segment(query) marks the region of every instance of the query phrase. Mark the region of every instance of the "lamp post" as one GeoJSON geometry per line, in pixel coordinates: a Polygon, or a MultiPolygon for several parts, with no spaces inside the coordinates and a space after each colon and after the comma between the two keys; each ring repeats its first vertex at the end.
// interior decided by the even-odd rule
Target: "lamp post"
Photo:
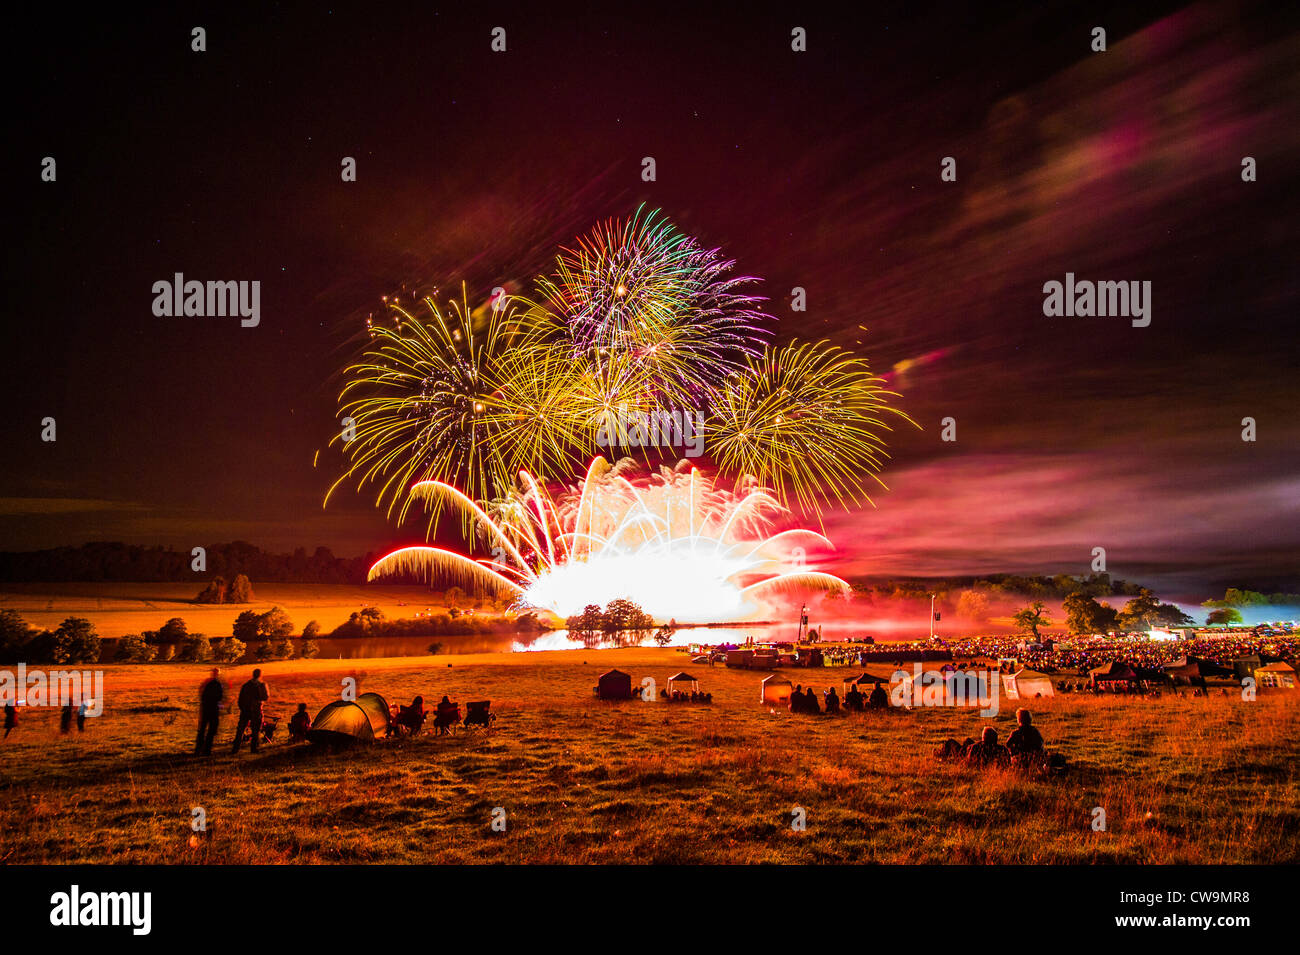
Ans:
{"type": "Polygon", "coordinates": [[[803,636],[803,631],[808,622],[806,605],[802,605],[800,612],[800,619],[796,644],[797,645],[802,642],[803,636]]]}

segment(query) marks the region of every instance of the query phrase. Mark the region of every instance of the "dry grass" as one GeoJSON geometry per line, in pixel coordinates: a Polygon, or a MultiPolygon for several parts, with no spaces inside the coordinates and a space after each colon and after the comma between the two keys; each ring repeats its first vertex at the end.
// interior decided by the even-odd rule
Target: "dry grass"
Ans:
{"type": "MultiPolygon", "coordinates": [[[[929,754],[943,737],[977,735],[985,722],[971,711],[944,709],[870,716],[794,717],[756,705],[760,673],[691,667],[716,697],[712,706],[598,702],[591,693],[597,674],[612,665],[662,683],[684,660],[672,650],[640,649],[361,661],[361,685],[391,698],[491,698],[500,718],[492,733],[392,742],[341,754],[280,745],[231,758],[227,744],[212,761],[189,757],[196,716],[193,698],[203,667],[169,666],[107,667],[107,709],[84,735],[59,736],[56,711],[25,711],[20,728],[1,746],[0,859],[6,862],[568,862],[707,862],[1278,863],[1300,860],[1299,695],[1278,693],[1251,704],[1229,699],[1060,697],[1033,705],[1048,744],[1069,754],[1072,768],[1064,777],[1046,779],[939,764],[929,754]],[[191,848],[189,823],[194,805],[207,811],[209,835],[191,848]],[[497,805],[508,812],[508,830],[495,834],[488,824],[497,805]],[[1106,808],[1107,831],[1094,833],[1090,825],[1095,806],[1106,808]],[[807,810],[807,831],[791,830],[793,806],[807,810]]],[[[313,711],[338,694],[341,677],[355,671],[347,661],[293,661],[265,666],[275,712],[303,700],[313,711]]],[[[839,681],[846,671],[828,669],[812,674],[819,688],[839,681]]],[[[996,724],[1005,737],[1014,709],[1005,702],[996,724]]],[[[227,675],[238,683],[249,671],[242,666],[227,675]]],[[[228,741],[234,723],[225,716],[222,736],[228,741]]]]}

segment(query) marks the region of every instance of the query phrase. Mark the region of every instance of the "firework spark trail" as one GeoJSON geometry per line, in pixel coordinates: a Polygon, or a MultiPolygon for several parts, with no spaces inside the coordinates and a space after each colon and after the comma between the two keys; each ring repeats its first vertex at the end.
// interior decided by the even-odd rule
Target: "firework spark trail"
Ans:
{"type": "Polygon", "coordinates": [[[795,587],[847,588],[840,578],[805,565],[782,548],[796,537],[829,549],[831,543],[818,533],[794,527],[771,536],[766,532],[784,511],[772,496],[757,488],[740,497],[720,490],[695,470],[663,469],[639,484],[627,478],[625,464],[612,467],[597,457],[581,487],[569,490],[558,505],[527,473],[521,476],[516,508],[498,511],[509,516],[498,523],[464,494],[445,484],[430,481],[413,488],[413,497],[454,503],[470,512],[489,542],[500,543],[497,557],[477,561],[436,547],[405,547],[384,557],[370,569],[369,580],[410,574],[454,579],[517,595],[524,605],[550,610],[563,618],[578,613],[588,604],[628,598],[661,621],[680,616],[699,623],[741,619],[759,611],[758,594],[795,587]],[[555,529],[560,548],[552,545],[551,524],[555,529]]]}
{"type": "MultiPolygon", "coordinates": [[[[595,363],[626,358],[646,374],[641,384],[650,384],[656,401],[683,404],[711,393],[720,381],[762,350],[771,317],[757,308],[766,299],[743,291],[758,278],[731,274],[736,262],[724,258],[718,249],[706,249],[679,231],[656,210],[644,215],[642,205],[630,219],[603,223],[558,256],[554,274],[537,279],[540,301],[532,304],[540,327],[549,329],[551,337],[561,339],[575,358],[595,363]]],[[[623,388],[630,399],[640,398],[632,388],[623,388]]]]}
{"type": "Polygon", "coordinates": [[[814,514],[826,503],[873,503],[861,481],[867,474],[883,488],[879,473],[888,454],[879,433],[892,430],[884,415],[890,414],[915,425],[906,414],[889,406],[886,400],[898,395],[885,389],[863,360],[827,342],[793,343],[754,360],[719,393],[708,425],[713,456],[721,471],[773,488],[780,500],[793,500],[814,514]]]}

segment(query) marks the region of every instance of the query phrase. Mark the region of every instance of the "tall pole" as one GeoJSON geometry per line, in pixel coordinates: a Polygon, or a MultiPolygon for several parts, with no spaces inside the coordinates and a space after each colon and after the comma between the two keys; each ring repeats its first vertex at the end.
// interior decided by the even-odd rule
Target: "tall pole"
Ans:
{"type": "Polygon", "coordinates": [[[931,599],[930,618],[930,640],[933,641],[934,635],[934,606],[935,594],[931,593],[930,595],[931,599]]]}
{"type": "Polygon", "coordinates": [[[807,619],[807,606],[802,604],[800,612],[800,618],[796,645],[802,643],[803,635],[803,629],[807,619]]]}

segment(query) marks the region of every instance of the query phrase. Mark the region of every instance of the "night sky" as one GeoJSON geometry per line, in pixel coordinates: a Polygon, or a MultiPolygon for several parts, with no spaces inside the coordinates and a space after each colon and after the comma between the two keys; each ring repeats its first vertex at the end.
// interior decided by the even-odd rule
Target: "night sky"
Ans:
{"type": "Polygon", "coordinates": [[[625,11],[612,4],[525,14],[479,3],[394,14],[375,4],[241,15],[216,5],[137,18],[49,10],[9,14],[5,370],[0,550],[26,550],[100,539],[178,547],[244,538],[274,551],[325,545],[347,556],[416,540],[352,492],[320,508],[339,458],[312,459],[333,431],[340,369],[358,353],[365,316],[402,285],[524,288],[565,244],[604,217],[629,215],[643,200],[765,281],[779,341],[824,337],[864,353],[924,430],[897,429],[876,510],[826,515],[844,574],[916,574],[1012,571],[1088,573],[1092,547],[1105,546],[1112,574],[1164,583],[1173,595],[1205,596],[1229,583],[1300,590],[1297,160],[1300,156],[1300,31],[1286,5],[1043,4],[1008,14],[877,7],[855,19],[791,3],[784,12],[668,15],[658,3],[625,11]],[[178,272],[199,280],[261,280],[261,326],[248,330],[235,318],[155,318],[151,285],[178,272]],[[1124,318],[1044,317],[1042,285],[1070,271],[1082,279],[1152,281],[1152,324],[1136,329],[1124,318]],[[808,29],[808,53],[790,52],[791,27],[808,29]],[[341,157],[357,157],[358,182],[340,181],[341,157]],[[940,182],[941,157],[956,157],[958,182],[940,182]],[[792,287],[807,288],[808,312],[790,312],[792,287]],[[206,27],[208,52],[190,51],[191,27],[206,27]],[[641,157],[656,157],[658,182],[641,182],[641,157]],[[1108,52],[1090,51],[1092,27],[1107,28],[1108,52]],[[57,183],[40,181],[42,157],[57,158],[57,183]],[[39,440],[43,417],[57,418],[57,443],[39,440]],[[507,53],[490,51],[492,27],[507,29],[507,53]],[[957,442],[939,440],[944,416],[957,419],[957,442]],[[1258,182],[1241,181],[1243,156],[1256,158],[1258,182]],[[1258,441],[1240,439],[1245,416],[1257,420],[1258,441]]]}

